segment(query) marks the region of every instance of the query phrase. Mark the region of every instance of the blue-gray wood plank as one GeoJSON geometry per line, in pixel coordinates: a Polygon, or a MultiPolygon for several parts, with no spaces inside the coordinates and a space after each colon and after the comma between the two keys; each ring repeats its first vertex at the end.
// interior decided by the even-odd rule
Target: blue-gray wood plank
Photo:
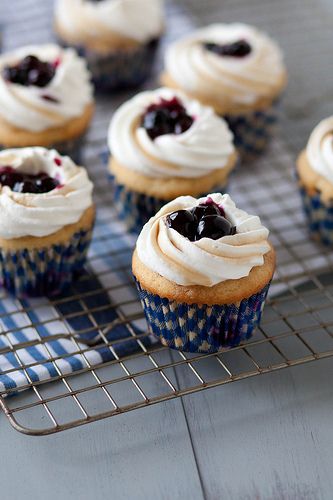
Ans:
{"type": "Polygon", "coordinates": [[[103,421],[57,435],[41,438],[23,436],[9,427],[4,415],[0,415],[0,458],[1,500],[33,499],[40,500],[77,499],[81,500],[126,499],[148,500],[165,499],[292,500],[331,500],[333,488],[332,466],[333,433],[332,424],[333,398],[333,365],[331,359],[236,383],[183,398],[185,417],[180,399],[103,421]]]}
{"type": "MultiPolygon", "coordinates": [[[[129,499],[257,499],[266,500],[331,499],[333,495],[333,430],[332,426],[333,386],[333,362],[329,359],[323,361],[247,380],[100,422],[58,435],[42,438],[25,437],[11,429],[4,415],[0,414],[0,498],[4,500],[29,499],[129,499]]],[[[333,69],[332,0],[281,0],[277,1],[253,0],[184,0],[177,2],[187,6],[198,23],[203,24],[216,20],[229,21],[239,20],[255,24],[275,35],[285,50],[291,81],[285,97],[285,114],[282,120],[281,135],[294,155],[302,147],[311,128],[320,118],[333,113],[332,85],[333,69]]],[[[18,22],[26,31],[27,42],[50,36],[43,18],[49,11],[50,1],[43,0],[0,0],[0,22],[18,22]],[[27,4],[40,20],[38,36],[25,25],[27,4]]],[[[9,44],[15,46],[15,32],[11,32],[9,44]]]]}

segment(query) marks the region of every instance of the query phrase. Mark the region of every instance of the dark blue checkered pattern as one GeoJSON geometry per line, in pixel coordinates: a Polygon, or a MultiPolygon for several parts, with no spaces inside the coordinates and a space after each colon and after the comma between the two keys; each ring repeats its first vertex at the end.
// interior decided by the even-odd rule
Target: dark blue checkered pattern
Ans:
{"type": "MultiPolygon", "coordinates": [[[[21,361],[27,365],[26,371],[22,370],[19,360],[15,356],[13,352],[1,352],[7,348],[6,335],[0,337],[0,395],[16,394],[23,388],[28,388],[28,376],[33,381],[46,381],[59,376],[54,364],[50,360],[50,355],[58,358],[56,364],[63,375],[86,369],[88,360],[91,366],[97,366],[115,359],[114,353],[120,357],[127,356],[138,350],[138,343],[132,336],[132,331],[140,333],[133,323],[130,327],[123,324],[116,325],[109,331],[105,331],[105,336],[112,343],[112,350],[103,343],[87,351],[87,344],[95,344],[98,340],[99,334],[94,324],[103,325],[111,324],[120,318],[109,294],[95,275],[84,270],[81,274],[81,280],[74,283],[62,294],[58,296],[54,305],[45,298],[31,298],[20,301],[26,312],[13,315],[13,311],[17,306],[15,298],[11,297],[0,300],[0,326],[4,331],[11,330],[11,341],[18,348],[18,344],[26,344],[31,341],[34,345],[18,350],[21,361]],[[69,330],[76,334],[78,345],[68,336],[63,334],[69,330]],[[86,293],[79,302],[76,297],[78,292],[86,293]],[[66,316],[66,324],[59,320],[59,314],[66,316]],[[77,353],[78,347],[85,351],[85,357],[77,353]],[[36,324],[34,328],[30,328],[31,323],[36,324]],[[43,343],[38,339],[43,338],[43,343]]],[[[149,337],[141,337],[141,342],[148,348],[154,340],[149,337]]],[[[133,288],[133,298],[136,292],[133,288]]]]}
{"type": "Polygon", "coordinates": [[[333,245],[333,203],[325,204],[321,199],[320,193],[316,193],[315,195],[310,195],[302,186],[300,189],[304,210],[308,220],[310,232],[314,239],[321,242],[326,245],[333,245]]]}
{"type": "Polygon", "coordinates": [[[277,115],[276,106],[275,106],[263,111],[257,111],[243,115],[228,115],[224,116],[230,128],[234,134],[235,145],[239,153],[242,160],[251,160],[263,152],[272,136],[277,119],[277,115]]]}
{"type": "MultiPolygon", "coordinates": [[[[131,50],[121,50],[102,56],[93,51],[87,49],[83,47],[76,47],[77,51],[87,60],[88,66],[93,76],[94,83],[97,89],[104,91],[114,90],[119,89],[134,88],[141,85],[149,77],[155,58],[156,50],[158,46],[158,40],[131,50]]],[[[66,47],[66,44],[60,41],[61,44],[66,47]]]]}
{"type": "Polygon", "coordinates": [[[171,348],[187,352],[209,353],[236,346],[241,342],[250,338],[254,330],[259,324],[270,284],[266,285],[259,293],[253,295],[237,304],[225,305],[189,305],[185,303],[179,303],[150,293],[142,288],[137,281],[137,285],[147,321],[153,334],[160,340],[162,344],[171,348]]]}
{"type": "MultiPolygon", "coordinates": [[[[133,336],[134,332],[141,334],[140,342],[148,347],[157,340],[151,336],[142,336],[141,323],[122,324],[120,313],[126,315],[126,309],[118,309],[114,304],[126,300],[134,300],[137,296],[136,288],[128,284],[127,271],[121,269],[106,273],[100,272],[101,263],[109,269],[113,267],[115,256],[110,257],[109,253],[105,251],[105,246],[109,245],[109,250],[132,248],[135,241],[134,237],[124,233],[124,226],[112,217],[107,223],[104,218],[102,209],[97,217],[95,235],[90,246],[91,259],[89,263],[89,269],[80,270],[80,279],[72,281],[68,288],[51,300],[47,297],[29,298],[21,299],[20,303],[11,295],[2,296],[0,302],[0,328],[4,335],[0,335],[0,395],[13,394],[29,387],[29,380],[41,382],[51,380],[59,376],[54,362],[50,361],[50,357],[57,357],[56,365],[63,375],[86,369],[88,363],[92,366],[99,366],[116,358],[115,354],[120,357],[127,356],[141,349],[133,336]],[[11,339],[19,356],[21,363],[9,347],[7,338],[11,339]],[[112,349],[100,340],[100,330],[112,344],[112,349]],[[114,283],[124,283],[123,287],[118,286],[113,290],[114,283]],[[115,235],[106,240],[101,234],[115,235]],[[21,362],[27,366],[26,370],[22,370],[21,362]],[[82,350],[85,354],[78,353],[78,349],[82,350]],[[87,345],[96,347],[87,349],[87,345]]],[[[131,252],[125,252],[120,258],[127,268],[130,264],[131,252]]],[[[77,266],[81,266],[81,262],[77,261],[77,266]]]]}
{"type": "Polygon", "coordinates": [[[33,296],[58,293],[72,282],[73,276],[82,269],[85,261],[87,252],[91,239],[92,231],[81,230],[75,233],[67,244],[59,244],[46,248],[36,249],[10,250],[0,249],[0,284],[6,288],[12,293],[18,297],[33,296]]]}

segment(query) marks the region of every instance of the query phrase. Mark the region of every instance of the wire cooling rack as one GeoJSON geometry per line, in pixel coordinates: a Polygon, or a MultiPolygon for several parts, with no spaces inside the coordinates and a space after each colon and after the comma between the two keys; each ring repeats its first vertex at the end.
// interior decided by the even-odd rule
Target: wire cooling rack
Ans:
{"type": "MultiPolygon", "coordinates": [[[[50,434],[234,381],[333,356],[333,296],[332,251],[309,240],[294,176],[295,153],[286,139],[277,138],[272,144],[269,152],[257,162],[238,168],[231,181],[230,191],[239,206],[260,216],[271,231],[271,239],[277,251],[278,265],[261,326],[248,343],[228,351],[207,355],[192,355],[169,350],[151,341],[131,278],[130,261],[135,239],[129,235],[114,213],[101,152],[105,151],[107,126],[114,108],[130,95],[122,94],[114,98],[98,97],[97,110],[84,153],[84,163],[94,181],[98,217],[86,272],[66,296],[52,300],[20,301],[9,297],[2,291],[0,297],[0,338],[4,345],[0,354],[10,354],[26,376],[25,390],[12,397],[13,389],[0,394],[0,405],[13,427],[21,432],[32,435],[50,434]],[[81,362],[80,369],[73,374],[63,369],[67,355],[52,352],[47,346],[54,338],[73,343],[71,354],[81,362]],[[33,381],[31,371],[39,364],[53,367],[53,382],[33,381]],[[42,349],[47,353],[45,362],[23,359],[22,349],[27,346],[42,349]],[[121,345],[131,347],[120,354],[116,342],[109,335],[113,328],[127,328],[121,345]],[[97,345],[113,355],[107,362],[92,363],[91,358],[97,345]],[[25,331],[27,340],[23,343],[18,333],[25,331]],[[116,319],[111,323],[105,321],[110,315],[116,319]]],[[[7,49],[25,43],[51,40],[51,3],[44,0],[16,0],[5,6],[5,43],[7,49]]],[[[169,5],[167,42],[193,27],[193,19],[177,5],[169,5]]],[[[314,35],[324,28],[310,23],[311,11],[318,3],[307,0],[303,23],[309,22],[314,35]]],[[[242,2],[225,2],[230,16],[236,13],[242,2]]],[[[211,0],[211,21],[221,7],[216,1],[211,0]]],[[[312,127],[305,118],[306,113],[301,115],[303,129],[312,127]]],[[[258,19],[269,30],[270,24],[269,20],[258,19]]],[[[195,2],[186,0],[195,10],[199,8],[195,2]]],[[[10,376],[15,368],[10,368],[6,373],[10,376]]]]}

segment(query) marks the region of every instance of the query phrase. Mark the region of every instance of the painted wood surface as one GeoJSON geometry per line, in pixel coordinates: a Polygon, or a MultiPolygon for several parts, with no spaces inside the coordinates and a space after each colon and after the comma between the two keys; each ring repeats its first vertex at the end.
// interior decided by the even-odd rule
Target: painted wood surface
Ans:
{"type": "Polygon", "coordinates": [[[9,427],[4,415],[0,415],[0,434],[1,452],[0,457],[1,499],[8,500],[25,498],[58,500],[64,498],[101,500],[105,498],[120,499],[227,499],[234,500],[263,499],[290,500],[309,499],[332,499],[333,483],[333,431],[332,422],[333,400],[333,364],[330,359],[317,363],[247,380],[184,398],[183,403],[179,400],[166,403],[57,435],[43,438],[33,438],[20,435],[9,427]]]}
{"type": "MultiPolygon", "coordinates": [[[[152,500],[156,499],[261,500],[330,500],[333,496],[333,428],[332,424],[333,396],[333,362],[329,359],[308,365],[254,378],[100,422],[58,435],[42,438],[25,437],[11,429],[3,414],[0,414],[0,500],[41,499],[55,500],[124,499],[152,500]]],[[[188,6],[199,25],[218,20],[227,21],[240,20],[258,25],[278,37],[285,51],[290,74],[290,83],[285,99],[286,103],[281,132],[294,155],[302,147],[311,128],[320,118],[333,112],[332,85],[333,66],[332,49],[332,6],[329,0],[276,1],[252,0],[185,0],[178,2],[188,6]]],[[[0,0],[1,21],[14,18],[22,0],[0,0]]],[[[47,1],[37,2],[30,0],[31,8],[38,17],[48,12],[47,1]]],[[[44,33],[47,40],[49,31],[41,21],[39,37],[44,33]]],[[[179,381],[186,384],[186,372],[179,381]]],[[[33,39],[33,34],[27,32],[27,38],[33,39]]]]}

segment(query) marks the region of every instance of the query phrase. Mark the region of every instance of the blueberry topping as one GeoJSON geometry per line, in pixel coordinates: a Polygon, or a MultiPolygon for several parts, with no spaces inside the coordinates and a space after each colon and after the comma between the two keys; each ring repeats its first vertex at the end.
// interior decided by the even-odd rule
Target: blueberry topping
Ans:
{"type": "Polygon", "coordinates": [[[214,204],[201,204],[191,210],[194,216],[195,216],[198,221],[203,217],[207,215],[222,215],[218,206],[214,204]]]}
{"type": "Polygon", "coordinates": [[[212,42],[208,42],[204,44],[205,49],[216,54],[220,56],[224,56],[241,58],[246,56],[250,54],[252,50],[251,46],[246,40],[242,39],[235,42],[228,44],[221,45],[212,42]]]}
{"type": "Polygon", "coordinates": [[[141,124],[146,130],[151,139],[154,139],[159,136],[167,134],[181,134],[190,128],[194,120],[191,116],[187,114],[186,110],[178,98],[175,97],[170,100],[162,99],[157,103],[149,106],[142,117],[141,124]]]}
{"type": "Polygon", "coordinates": [[[191,241],[197,241],[204,237],[216,240],[224,236],[236,234],[236,229],[225,216],[224,209],[216,204],[210,198],[205,202],[189,210],[182,210],[176,211],[168,215],[166,219],[168,227],[175,229],[179,233],[187,238],[191,241]]]}
{"type": "Polygon", "coordinates": [[[19,172],[8,166],[0,167],[0,184],[3,186],[8,186],[12,191],[20,193],[34,193],[38,194],[42,193],[46,193],[60,186],[60,182],[44,173],[43,172],[36,175],[32,175],[19,172]]]}
{"type": "Polygon", "coordinates": [[[5,66],[3,70],[3,78],[7,81],[25,86],[33,85],[39,87],[44,87],[48,85],[55,75],[57,65],[47,62],[40,61],[36,56],[28,55],[16,65],[12,66],[5,66]]]}
{"type": "Polygon", "coordinates": [[[216,240],[224,236],[233,234],[232,232],[233,228],[231,224],[225,217],[217,215],[204,215],[201,219],[198,225],[197,231],[197,235],[196,239],[198,240],[205,237],[211,239],[216,240]]]}
{"type": "Polygon", "coordinates": [[[180,210],[175,212],[174,212],[167,216],[167,222],[168,226],[174,229],[179,233],[188,238],[192,241],[194,241],[197,227],[197,221],[195,217],[191,211],[187,210],[180,210]]]}

